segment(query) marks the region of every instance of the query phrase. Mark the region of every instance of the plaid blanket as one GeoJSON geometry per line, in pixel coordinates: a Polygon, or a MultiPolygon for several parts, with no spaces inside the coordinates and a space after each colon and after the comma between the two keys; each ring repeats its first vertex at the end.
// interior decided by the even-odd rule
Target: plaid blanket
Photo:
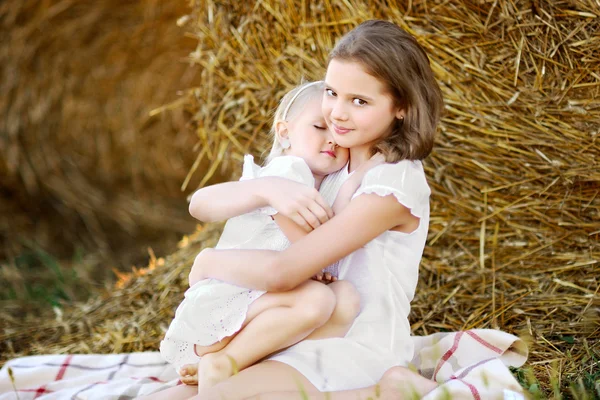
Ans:
{"type": "MultiPolygon", "coordinates": [[[[153,393],[180,383],[177,374],[169,364],[165,363],[158,352],[103,355],[49,355],[24,357],[11,360],[0,370],[0,400],[101,399],[129,399],[142,395],[153,393]]],[[[439,333],[423,337],[415,336],[415,356],[411,364],[424,376],[435,380],[442,385],[427,395],[424,400],[459,399],[494,399],[517,400],[524,399],[521,387],[509,371],[508,366],[521,366],[527,359],[527,346],[523,341],[512,335],[499,331],[485,329],[443,333],[439,333]]]]}

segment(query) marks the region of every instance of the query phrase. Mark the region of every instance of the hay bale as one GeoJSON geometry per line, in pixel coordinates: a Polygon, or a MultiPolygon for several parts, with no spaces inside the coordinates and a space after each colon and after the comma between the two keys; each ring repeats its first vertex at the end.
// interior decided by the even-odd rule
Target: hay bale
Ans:
{"type": "Polygon", "coordinates": [[[160,240],[172,243],[195,226],[185,210],[185,194],[180,192],[180,186],[194,157],[193,148],[195,141],[186,128],[190,117],[181,109],[149,116],[153,109],[180,99],[176,91],[198,84],[198,72],[183,61],[195,44],[175,23],[189,8],[181,1],[108,1],[99,2],[45,1],[1,2],[0,11],[2,41],[0,45],[0,193],[0,208],[12,217],[0,220],[0,261],[13,258],[33,243],[48,250],[57,258],[70,258],[78,245],[102,255],[105,261],[129,267],[128,260],[137,260],[151,240],[161,250],[160,240]]]}
{"type": "MultiPolygon", "coordinates": [[[[398,9],[380,1],[368,5],[333,0],[318,4],[302,2],[196,2],[190,16],[182,20],[197,44],[188,61],[196,66],[203,84],[186,90],[184,109],[191,114],[199,146],[188,177],[196,177],[201,186],[218,171],[231,171],[245,153],[263,154],[269,144],[266,136],[270,113],[283,92],[303,78],[317,79],[323,76],[325,57],[337,37],[367,18],[391,19],[416,36],[427,51],[445,96],[446,111],[432,156],[425,163],[433,193],[430,232],[412,316],[414,334],[428,334],[436,331],[491,327],[530,337],[530,365],[545,394],[569,393],[569,385],[598,375],[600,312],[599,280],[600,264],[600,178],[598,137],[600,122],[600,76],[596,70],[600,56],[600,10],[590,2],[516,3],[502,0],[487,3],[463,0],[454,2],[410,2],[398,9]],[[209,160],[208,170],[198,164],[209,160]]],[[[5,346],[0,353],[9,356],[40,351],[71,351],[129,351],[156,348],[185,284],[185,271],[202,244],[214,243],[219,227],[207,226],[199,235],[149,274],[134,279],[108,297],[69,309],[60,322],[49,321],[35,338],[26,340],[18,327],[0,337],[5,346]]]]}
{"type": "MultiPolygon", "coordinates": [[[[273,1],[255,3],[229,2],[216,6],[210,2],[196,5],[190,27],[198,38],[198,48],[191,56],[210,85],[194,89],[195,101],[188,105],[195,114],[202,149],[197,157],[210,159],[214,169],[240,159],[247,150],[262,155],[269,146],[265,124],[268,109],[272,110],[281,94],[302,77],[315,80],[323,76],[326,54],[336,38],[366,18],[391,19],[416,36],[429,55],[444,94],[446,109],[435,149],[426,166],[433,192],[430,236],[423,263],[421,282],[414,305],[413,330],[418,334],[477,327],[492,327],[531,336],[531,362],[538,377],[549,391],[553,382],[572,382],[586,374],[598,358],[600,243],[600,100],[600,76],[596,70],[600,53],[600,12],[596,5],[563,1],[519,3],[499,0],[489,3],[465,1],[439,3],[419,2],[398,9],[383,2],[365,4],[330,1],[319,5],[294,2],[294,7],[273,1]],[[210,118],[214,109],[218,118],[210,118]]],[[[209,177],[211,170],[196,173],[209,177]]]]}

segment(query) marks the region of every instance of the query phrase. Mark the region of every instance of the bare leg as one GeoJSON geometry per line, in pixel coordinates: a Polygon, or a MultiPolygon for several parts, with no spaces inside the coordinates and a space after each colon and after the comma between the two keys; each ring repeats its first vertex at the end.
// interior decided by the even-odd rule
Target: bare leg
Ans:
{"type": "Polygon", "coordinates": [[[303,340],[310,340],[337,337],[344,337],[353,323],[360,310],[360,295],[354,286],[348,281],[342,280],[331,283],[328,286],[333,292],[336,298],[336,304],[333,312],[329,320],[322,326],[314,331],[303,340]]]}
{"type": "MultiPolygon", "coordinates": [[[[197,364],[187,364],[182,366],[178,372],[181,380],[183,384],[190,385],[197,385],[198,381],[197,372],[197,364]]],[[[228,337],[223,338],[221,341],[209,346],[203,346],[195,345],[194,348],[195,353],[200,357],[206,354],[211,353],[217,352],[223,349],[235,336],[235,334],[228,337]]]]}
{"type": "MultiPolygon", "coordinates": [[[[336,298],[335,307],[331,316],[326,323],[309,334],[304,340],[311,339],[309,340],[336,337],[344,337],[360,310],[360,295],[352,284],[347,281],[342,280],[331,283],[327,287],[332,290],[336,298]]],[[[191,385],[198,384],[197,365],[187,365],[180,372],[182,382],[191,385]]],[[[196,353],[200,356],[209,353],[216,353],[225,347],[234,336],[225,339],[217,344],[218,348],[214,345],[209,347],[202,347],[196,346],[196,353]]],[[[246,325],[257,316],[257,314],[264,311],[266,306],[250,308],[246,321],[243,326],[246,325]]],[[[221,357],[222,364],[219,369],[229,369],[232,365],[230,360],[221,357]]],[[[209,363],[215,363],[220,361],[212,359],[209,363]]],[[[212,355],[207,358],[211,359],[212,355]]]]}
{"type": "Polygon", "coordinates": [[[238,370],[245,369],[271,353],[297,343],[326,322],[332,314],[335,304],[335,297],[330,289],[322,284],[314,281],[308,281],[292,290],[282,293],[266,293],[258,299],[250,306],[247,318],[247,323],[224,349],[218,352],[205,355],[198,364],[198,379],[199,391],[223,381],[231,376],[238,370]]]}
{"type": "Polygon", "coordinates": [[[299,399],[298,394],[299,388],[303,388],[307,391],[315,391],[316,389],[305,377],[293,368],[285,364],[275,361],[265,361],[248,368],[220,383],[215,386],[199,391],[198,396],[193,399],[198,400],[244,399],[260,395],[260,399],[264,393],[273,392],[291,392],[295,391],[295,400],[299,399]]]}
{"type": "Polygon", "coordinates": [[[410,400],[422,397],[437,387],[437,383],[429,380],[403,367],[394,367],[387,371],[377,385],[365,388],[327,393],[320,392],[300,373],[288,365],[274,361],[265,361],[251,367],[215,386],[202,391],[193,399],[200,400],[241,399],[272,400],[296,400],[300,398],[315,400],[365,400],[369,398],[375,398],[381,400],[410,400]]]}

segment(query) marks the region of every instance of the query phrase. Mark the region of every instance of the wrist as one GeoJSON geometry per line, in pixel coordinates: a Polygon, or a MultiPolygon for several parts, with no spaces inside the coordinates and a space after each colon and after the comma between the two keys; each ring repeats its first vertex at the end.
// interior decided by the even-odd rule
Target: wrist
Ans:
{"type": "Polygon", "coordinates": [[[253,180],[258,183],[253,186],[254,190],[253,195],[256,200],[258,208],[267,207],[272,207],[271,200],[271,194],[274,186],[271,177],[263,177],[253,180]]]}

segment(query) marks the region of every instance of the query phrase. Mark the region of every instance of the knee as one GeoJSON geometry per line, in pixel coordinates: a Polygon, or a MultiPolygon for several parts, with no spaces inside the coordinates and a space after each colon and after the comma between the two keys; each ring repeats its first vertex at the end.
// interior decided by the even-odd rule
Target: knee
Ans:
{"type": "Polygon", "coordinates": [[[309,280],[303,289],[303,294],[299,300],[299,305],[303,317],[310,326],[318,327],[322,325],[330,319],[336,304],[336,298],[332,290],[327,286],[321,283],[309,280]]]}
{"type": "Polygon", "coordinates": [[[336,305],[332,317],[336,323],[347,325],[352,323],[359,313],[361,308],[361,301],[360,296],[356,288],[350,282],[342,280],[329,285],[336,298],[336,305]]]}

